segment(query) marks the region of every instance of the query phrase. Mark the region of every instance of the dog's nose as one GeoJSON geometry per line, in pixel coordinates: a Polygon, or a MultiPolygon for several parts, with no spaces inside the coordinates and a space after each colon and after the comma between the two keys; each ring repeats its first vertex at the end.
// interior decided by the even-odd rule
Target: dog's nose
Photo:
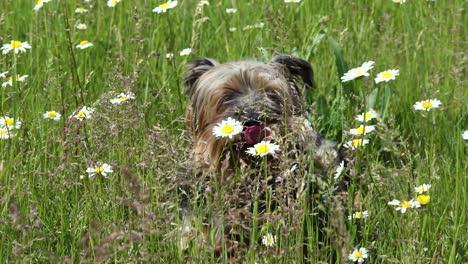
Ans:
{"type": "Polygon", "coordinates": [[[248,121],[254,121],[258,122],[259,120],[259,114],[253,109],[250,108],[245,110],[245,116],[248,121]]]}

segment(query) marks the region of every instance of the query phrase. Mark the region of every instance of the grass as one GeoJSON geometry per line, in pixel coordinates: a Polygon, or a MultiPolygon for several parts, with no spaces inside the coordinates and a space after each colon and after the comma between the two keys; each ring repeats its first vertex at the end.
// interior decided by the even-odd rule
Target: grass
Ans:
{"type": "MultiPolygon", "coordinates": [[[[346,171],[352,178],[341,219],[336,219],[344,229],[332,232],[332,242],[318,247],[320,229],[304,204],[298,202],[297,211],[279,212],[269,226],[253,226],[251,246],[242,252],[241,259],[250,263],[301,263],[306,256],[312,263],[327,262],[347,262],[347,254],[360,245],[369,249],[369,263],[467,263],[467,146],[460,135],[467,127],[464,37],[465,13],[463,1],[409,1],[401,5],[387,1],[302,1],[298,4],[286,4],[281,1],[211,1],[209,6],[197,6],[197,1],[182,1],[173,9],[161,14],[151,12],[160,2],[123,0],[113,8],[106,7],[106,1],[50,1],[37,12],[33,11],[34,1],[2,0],[0,4],[0,43],[6,44],[13,40],[27,41],[33,49],[15,55],[11,52],[0,56],[0,71],[29,76],[25,82],[14,81],[12,86],[1,88],[1,115],[20,119],[22,123],[14,138],[0,140],[0,262],[5,263],[55,263],[118,262],[129,263],[228,262],[228,253],[215,257],[209,243],[193,243],[184,251],[179,244],[178,192],[177,185],[186,168],[190,139],[184,125],[185,99],[182,78],[184,65],[195,57],[210,57],[223,62],[245,58],[256,58],[267,61],[276,54],[293,54],[312,62],[318,88],[307,95],[310,119],[325,137],[343,143],[350,138],[347,131],[359,125],[353,118],[371,104],[382,116],[370,144],[356,152],[355,163],[346,171]],[[413,188],[423,183],[430,183],[431,204],[402,214],[387,204],[390,200],[414,198],[413,188]],[[377,61],[370,78],[341,83],[340,78],[347,70],[369,60],[377,61]],[[97,162],[110,163],[115,170],[108,178],[80,179],[97,162]],[[442,100],[442,107],[428,112],[413,111],[413,103],[430,98],[442,100]],[[67,117],[84,105],[96,108],[93,118],[80,122],[67,117]],[[388,83],[372,83],[377,73],[387,69],[400,69],[400,76],[388,83]],[[110,105],[109,100],[124,91],[133,92],[137,98],[122,105],[110,105]],[[346,216],[357,210],[368,210],[370,215],[366,221],[347,221],[346,216]],[[259,241],[268,232],[275,233],[279,239],[273,248],[264,247],[259,241]],[[44,120],[41,114],[53,109],[64,115],[60,121],[44,120]],[[75,47],[84,38],[95,45],[81,51],[75,47]],[[263,22],[265,27],[242,30],[244,26],[263,22]],[[181,50],[189,47],[193,49],[191,56],[178,56],[181,50]],[[79,31],[74,27],[79,22],[88,24],[87,30],[79,31]],[[88,7],[89,13],[76,14],[75,7],[88,7]],[[234,6],[239,11],[228,15],[224,9],[234,6]],[[175,54],[173,60],[164,57],[171,52],[175,54]]],[[[209,214],[211,204],[198,207],[200,216],[209,214]]],[[[330,214],[341,209],[337,207],[324,209],[330,214]]]]}

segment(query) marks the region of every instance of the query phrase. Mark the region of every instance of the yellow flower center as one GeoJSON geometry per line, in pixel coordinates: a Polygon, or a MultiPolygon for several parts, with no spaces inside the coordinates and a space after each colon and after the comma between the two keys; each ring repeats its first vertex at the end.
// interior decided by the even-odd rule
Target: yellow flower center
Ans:
{"type": "Polygon", "coordinates": [[[423,108],[427,108],[425,109],[432,107],[433,105],[431,101],[424,101],[422,104],[423,108]]]}
{"type": "Polygon", "coordinates": [[[356,218],[362,218],[363,217],[363,213],[361,212],[356,212],[355,215],[356,218]]]}
{"type": "Polygon", "coordinates": [[[81,118],[86,117],[86,113],[83,111],[79,111],[77,115],[76,116],[81,118]]]}
{"type": "Polygon", "coordinates": [[[421,186],[422,187],[418,187],[417,192],[421,193],[425,191],[423,187],[421,186]]]}
{"type": "Polygon", "coordinates": [[[6,118],[5,121],[4,120],[6,126],[10,126],[14,125],[14,119],[12,118],[6,118]]]}
{"type": "Polygon", "coordinates": [[[162,9],[166,9],[170,7],[170,5],[167,1],[166,3],[160,5],[159,7],[162,9]]]}
{"type": "Polygon", "coordinates": [[[352,141],[352,145],[355,147],[361,146],[362,144],[362,139],[353,139],[352,141]]]}
{"type": "Polygon", "coordinates": [[[82,40],[81,42],[80,40],[80,45],[85,45],[89,43],[90,42],[86,40],[82,40]]]}
{"type": "Polygon", "coordinates": [[[52,111],[48,113],[48,117],[53,118],[57,117],[57,113],[54,111],[52,111]]]}
{"type": "Polygon", "coordinates": [[[8,134],[8,130],[4,129],[1,129],[0,131],[0,135],[7,135],[8,134]]]}
{"type": "Polygon", "coordinates": [[[421,194],[417,196],[416,201],[417,201],[422,205],[426,205],[430,203],[430,196],[425,194],[421,194]]]}
{"type": "Polygon", "coordinates": [[[382,78],[386,79],[391,77],[392,76],[392,72],[388,71],[386,71],[382,74],[382,78]]]}
{"type": "Polygon", "coordinates": [[[359,251],[357,251],[354,253],[354,257],[357,258],[362,258],[363,254],[359,251]]]}
{"type": "Polygon", "coordinates": [[[116,0],[112,0],[111,3],[112,5],[116,5],[117,4],[116,0]]]}
{"type": "Polygon", "coordinates": [[[400,206],[403,208],[410,208],[411,206],[410,202],[406,200],[404,200],[400,202],[400,206]]]}
{"type": "Polygon", "coordinates": [[[256,147],[256,152],[259,154],[264,154],[269,152],[270,150],[269,146],[265,144],[262,144],[256,147]]]}
{"type": "Polygon", "coordinates": [[[232,134],[230,133],[234,132],[234,127],[233,127],[229,125],[224,125],[226,126],[222,127],[221,132],[224,134],[232,134]]]}
{"type": "Polygon", "coordinates": [[[360,75],[364,72],[363,71],[362,69],[359,69],[356,71],[356,75],[360,75]]]}
{"type": "Polygon", "coordinates": [[[365,128],[363,125],[362,127],[358,127],[356,130],[356,132],[357,134],[361,134],[365,133],[365,128]]]}
{"type": "Polygon", "coordinates": [[[364,114],[364,119],[367,120],[372,118],[372,114],[369,112],[368,112],[364,114]]]}
{"type": "Polygon", "coordinates": [[[19,41],[12,41],[10,44],[10,48],[15,49],[22,47],[22,43],[19,41]]]}
{"type": "Polygon", "coordinates": [[[118,101],[123,102],[121,101],[125,101],[129,98],[126,96],[121,96],[123,97],[120,97],[119,96],[118,101]]]}
{"type": "Polygon", "coordinates": [[[100,173],[104,172],[104,168],[102,166],[100,167],[96,167],[94,170],[94,171],[96,174],[100,174],[100,173]]]}
{"type": "Polygon", "coordinates": [[[44,1],[42,0],[38,0],[37,3],[38,4],[40,4],[44,1]]]}

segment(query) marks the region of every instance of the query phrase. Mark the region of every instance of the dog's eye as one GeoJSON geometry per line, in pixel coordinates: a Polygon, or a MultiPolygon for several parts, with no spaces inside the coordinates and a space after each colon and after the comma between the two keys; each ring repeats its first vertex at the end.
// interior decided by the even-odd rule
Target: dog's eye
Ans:
{"type": "Polygon", "coordinates": [[[218,111],[222,109],[224,107],[228,106],[232,104],[234,99],[235,99],[235,95],[230,93],[228,94],[226,94],[221,97],[220,98],[217,103],[217,109],[218,111]]]}

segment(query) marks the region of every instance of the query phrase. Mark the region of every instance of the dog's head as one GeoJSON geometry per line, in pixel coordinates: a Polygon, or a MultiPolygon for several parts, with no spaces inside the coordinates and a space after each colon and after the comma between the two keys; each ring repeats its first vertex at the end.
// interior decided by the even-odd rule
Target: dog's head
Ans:
{"type": "Polygon", "coordinates": [[[198,59],[187,66],[184,81],[186,94],[190,99],[191,103],[187,112],[187,124],[192,132],[195,139],[195,153],[199,152],[208,163],[219,158],[225,140],[216,138],[212,133],[213,127],[229,117],[236,119],[244,125],[244,131],[234,139],[234,143],[241,143],[247,146],[260,142],[271,133],[270,127],[275,126],[287,127],[293,116],[303,115],[303,95],[306,88],[314,86],[313,73],[311,65],[302,59],[290,56],[277,56],[268,63],[253,61],[244,61],[220,64],[210,59],[198,59]]]}

